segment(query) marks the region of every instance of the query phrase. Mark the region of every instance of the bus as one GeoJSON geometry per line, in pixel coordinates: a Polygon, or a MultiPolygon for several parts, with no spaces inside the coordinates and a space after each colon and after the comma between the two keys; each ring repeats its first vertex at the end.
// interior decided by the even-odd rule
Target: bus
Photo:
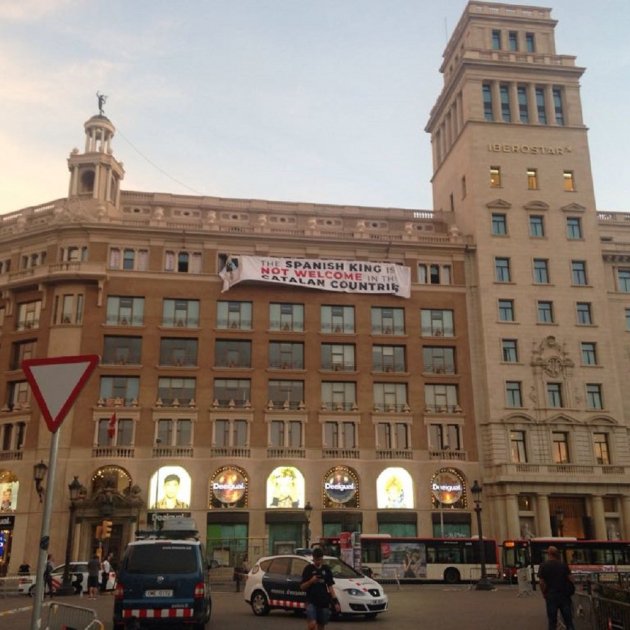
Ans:
{"type": "MultiPolygon", "coordinates": [[[[354,537],[356,544],[360,545],[360,553],[354,553],[355,567],[377,579],[396,579],[402,581],[443,581],[449,584],[454,584],[463,581],[475,581],[481,578],[481,545],[478,538],[440,538],[396,537],[385,534],[361,534],[354,537]]],[[[489,578],[498,578],[500,574],[498,561],[499,555],[496,541],[484,538],[483,544],[486,573],[489,578]]],[[[327,554],[343,556],[346,535],[343,533],[338,537],[321,538],[320,544],[327,554]]]]}
{"type": "Polygon", "coordinates": [[[570,566],[572,573],[595,573],[630,572],[630,542],[615,540],[586,540],[563,537],[559,538],[537,538],[504,540],[502,546],[502,566],[504,579],[515,582],[518,568],[531,567],[536,577],[539,565],[546,559],[545,550],[550,546],[556,546],[560,552],[561,558],[570,566]]]}

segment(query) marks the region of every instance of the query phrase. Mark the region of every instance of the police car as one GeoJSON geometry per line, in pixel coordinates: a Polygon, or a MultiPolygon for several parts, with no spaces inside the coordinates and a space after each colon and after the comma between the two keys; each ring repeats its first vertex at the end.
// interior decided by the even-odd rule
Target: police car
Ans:
{"type": "MultiPolygon", "coordinates": [[[[306,593],[300,589],[303,570],[312,561],[310,556],[292,554],[290,555],[279,555],[260,558],[251,569],[247,577],[244,590],[244,599],[251,607],[254,614],[258,616],[266,615],[273,609],[297,610],[306,608],[306,593]]],[[[325,555],[324,561],[331,569],[335,581],[334,588],[336,596],[340,604],[340,611],[342,615],[364,616],[372,618],[388,609],[388,598],[381,585],[372,579],[363,575],[338,558],[325,555]]]]}
{"type": "MultiPolygon", "coordinates": [[[[87,582],[88,576],[87,561],[70,562],[69,569],[69,574],[71,582],[77,594],[82,591],[87,594],[88,590],[87,582]]],[[[18,591],[23,594],[33,596],[36,588],[36,574],[30,574],[19,578],[18,591]]],[[[60,588],[63,582],[63,576],[65,564],[62,564],[55,567],[52,572],[52,578],[53,588],[55,591],[60,588]]],[[[106,590],[114,590],[116,583],[116,571],[110,571],[106,585],[106,590]]],[[[99,589],[101,583],[99,574],[99,589]]]]}

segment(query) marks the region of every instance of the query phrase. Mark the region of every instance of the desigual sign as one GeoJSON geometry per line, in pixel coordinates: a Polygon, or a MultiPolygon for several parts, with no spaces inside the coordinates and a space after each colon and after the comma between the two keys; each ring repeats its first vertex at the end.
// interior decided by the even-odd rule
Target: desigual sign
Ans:
{"type": "Polygon", "coordinates": [[[238,503],[243,497],[247,489],[247,482],[244,476],[240,470],[234,467],[225,467],[217,472],[211,483],[211,491],[214,499],[219,503],[223,505],[232,505],[238,503]]]}
{"type": "Polygon", "coordinates": [[[451,471],[441,471],[436,474],[433,479],[431,485],[432,494],[438,502],[444,505],[450,505],[459,501],[463,493],[463,484],[460,478],[451,471]]]}
{"type": "Polygon", "coordinates": [[[345,468],[340,467],[329,474],[324,481],[324,492],[333,502],[345,504],[349,502],[357,493],[357,483],[345,468]]]}

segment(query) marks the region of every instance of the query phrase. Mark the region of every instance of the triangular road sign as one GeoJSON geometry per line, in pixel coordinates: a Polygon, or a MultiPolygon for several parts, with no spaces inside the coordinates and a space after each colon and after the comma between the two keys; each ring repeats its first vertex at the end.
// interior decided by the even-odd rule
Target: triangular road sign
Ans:
{"type": "Polygon", "coordinates": [[[40,359],[27,359],[22,362],[22,368],[49,429],[53,433],[57,431],[87,381],[99,362],[99,355],[84,355],[80,356],[65,356],[40,359]]]}

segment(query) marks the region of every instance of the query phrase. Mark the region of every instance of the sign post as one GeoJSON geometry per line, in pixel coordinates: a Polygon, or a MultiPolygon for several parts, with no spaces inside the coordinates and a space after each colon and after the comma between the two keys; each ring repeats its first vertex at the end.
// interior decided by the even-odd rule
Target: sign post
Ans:
{"type": "Polygon", "coordinates": [[[41,528],[36,576],[36,584],[31,623],[31,630],[38,630],[41,625],[41,613],[43,596],[45,591],[44,578],[44,570],[46,565],[50,538],[50,524],[52,509],[53,492],[56,469],[59,438],[58,430],[99,361],[98,355],[85,355],[81,356],[66,356],[41,359],[29,359],[22,362],[22,368],[48,428],[52,434],[49,455],[48,474],[41,528]]]}

